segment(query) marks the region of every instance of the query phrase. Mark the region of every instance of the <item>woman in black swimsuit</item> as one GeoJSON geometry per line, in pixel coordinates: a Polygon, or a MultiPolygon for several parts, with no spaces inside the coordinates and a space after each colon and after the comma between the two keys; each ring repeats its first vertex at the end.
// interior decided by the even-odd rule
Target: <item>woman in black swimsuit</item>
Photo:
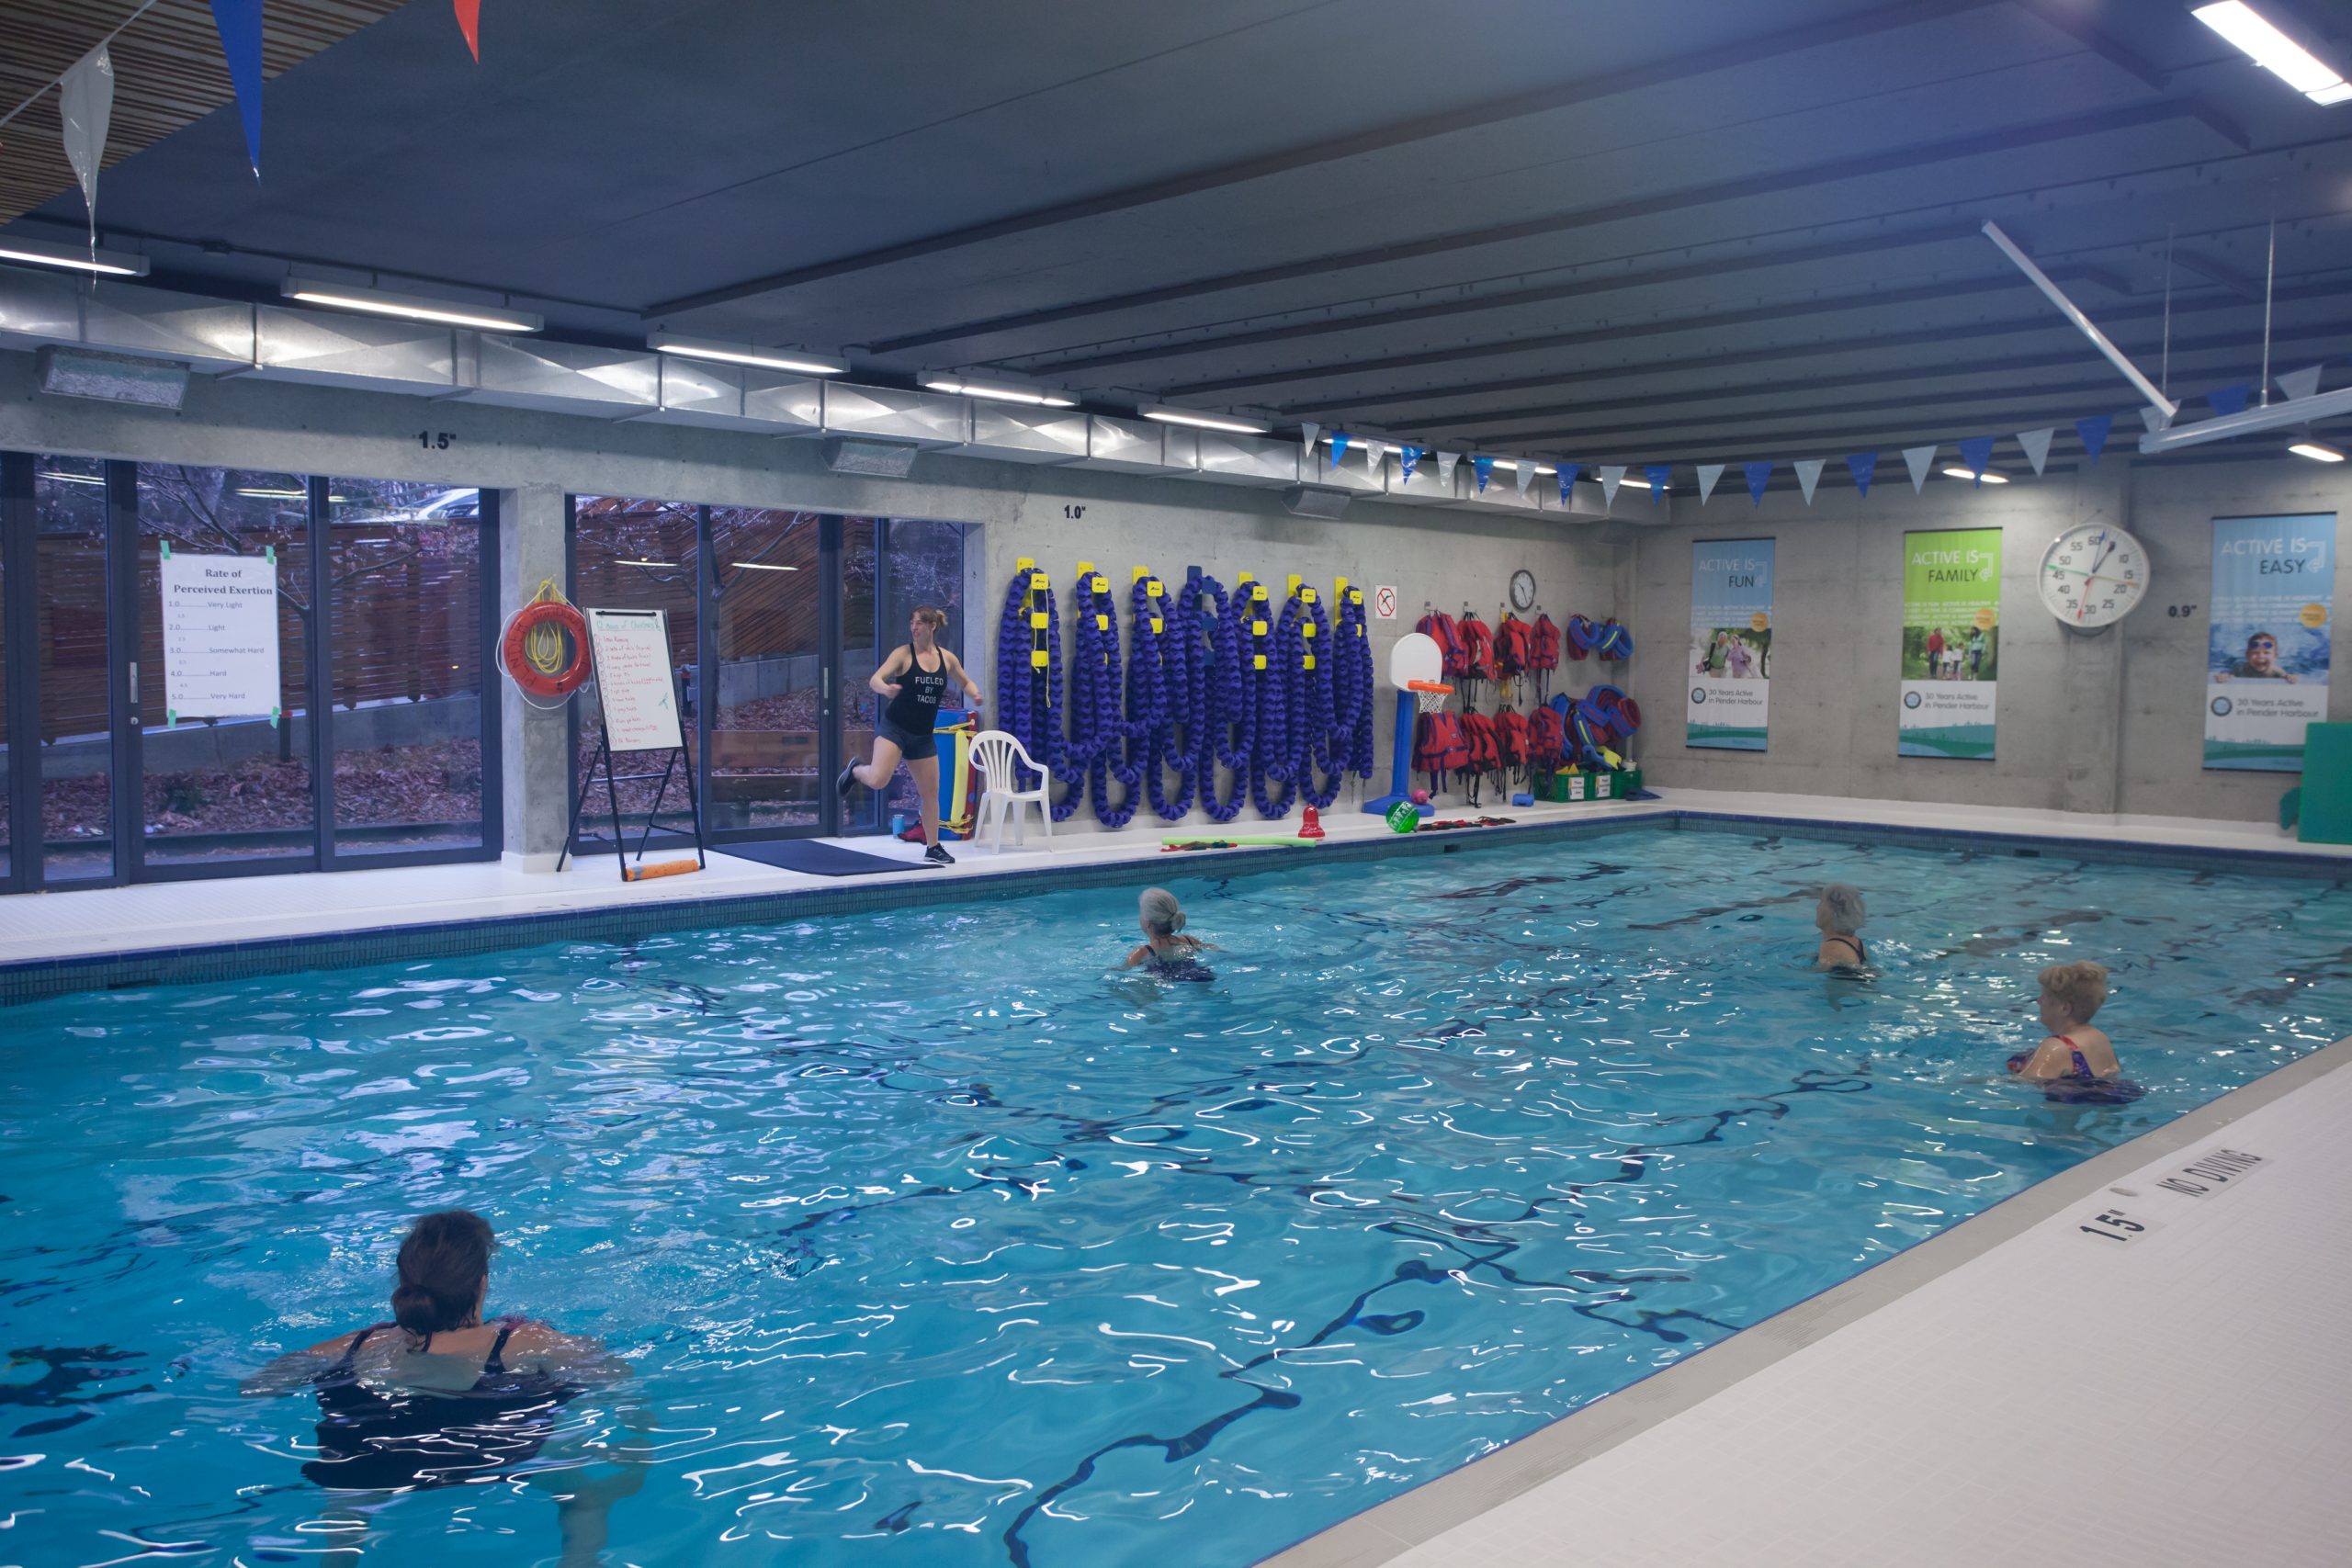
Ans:
{"type": "MultiPolygon", "coordinates": [[[[589,1386],[628,1376],[628,1368],[594,1340],[562,1334],[519,1315],[483,1321],[490,1256],[496,1245],[488,1223],[470,1212],[452,1209],[420,1217],[400,1248],[392,1319],[280,1358],[243,1382],[247,1395],[315,1390],[321,1409],[314,1459],[301,1468],[305,1479],[335,1492],[385,1494],[524,1478],[554,1429],[555,1411],[589,1386]]],[[[605,1538],[605,1509],[642,1484],[642,1467],[628,1463],[616,1474],[591,1481],[575,1467],[560,1470],[560,1519],[566,1563],[594,1562],[605,1538]]]]}
{"type": "Polygon", "coordinates": [[[1822,933],[1816,954],[1816,966],[1824,968],[1858,969],[1868,966],[1869,961],[1866,948],[1857,932],[1866,918],[1866,908],[1860,892],[1849,885],[1831,884],[1823,888],[1816,908],[1816,928],[1822,933]]]}
{"type": "Polygon", "coordinates": [[[841,773],[837,787],[845,797],[853,782],[876,791],[887,789],[902,758],[918,788],[927,861],[940,865],[954,862],[939,840],[937,741],[933,729],[938,709],[951,681],[960,685],[975,709],[982,705],[985,697],[954,654],[936,646],[936,632],[947,623],[944,610],[919,605],[910,618],[910,643],[895,649],[868,680],[871,690],[888,700],[877,716],[872,757],[865,765],[852,764],[841,773]]]}

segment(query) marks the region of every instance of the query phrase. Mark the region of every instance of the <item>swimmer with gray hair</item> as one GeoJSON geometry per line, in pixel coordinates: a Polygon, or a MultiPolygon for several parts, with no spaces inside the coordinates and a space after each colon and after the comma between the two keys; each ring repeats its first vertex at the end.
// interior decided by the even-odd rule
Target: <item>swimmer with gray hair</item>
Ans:
{"type": "Polygon", "coordinates": [[[1148,966],[1164,978],[1204,981],[1214,978],[1214,974],[1197,956],[1204,950],[1214,950],[1214,945],[1182,932],[1187,918],[1175,896],[1161,887],[1145,889],[1138,897],[1139,925],[1147,941],[1129,953],[1124,967],[1148,966]]]}
{"type": "Polygon", "coordinates": [[[1832,883],[1821,889],[1815,921],[1822,936],[1816,955],[1817,967],[1853,969],[1869,965],[1866,947],[1857,933],[1866,919],[1866,908],[1861,892],[1849,884],[1832,883]]]}

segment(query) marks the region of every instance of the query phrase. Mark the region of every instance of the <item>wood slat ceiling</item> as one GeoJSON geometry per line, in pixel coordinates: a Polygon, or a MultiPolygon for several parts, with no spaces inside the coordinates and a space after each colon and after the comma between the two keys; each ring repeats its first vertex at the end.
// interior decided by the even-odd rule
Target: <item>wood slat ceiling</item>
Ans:
{"type": "MultiPolygon", "coordinates": [[[[105,164],[109,166],[231,102],[233,96],[208,0],[163,0],[115,39],[109,48],[118,83],[105,164]]],[[[40,90],[138,9],[139,0],[9,0],[0,10],[0,113],[6,113],[40,90]]],[[[51,91],[0,131],[0,223],[21,216],[75,186],[62,148],[56,96],[51,91]]],[[[407,0],[271,0],[265,10],[264,64],[266,78],[277,75],[404,5],[407,0]]]]}

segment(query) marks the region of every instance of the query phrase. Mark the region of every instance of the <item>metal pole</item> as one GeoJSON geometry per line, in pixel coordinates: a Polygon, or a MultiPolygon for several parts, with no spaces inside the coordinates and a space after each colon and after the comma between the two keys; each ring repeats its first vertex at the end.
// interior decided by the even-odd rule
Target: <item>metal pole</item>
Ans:
{"type": "Polygon", "coordinates": [[[1998,226],[1987,220],[1981,230],[1994,243],[2093,344],[2168,421],[2178,415],[2178,405],[2171,400],[2132,364],[1998,226]]]}

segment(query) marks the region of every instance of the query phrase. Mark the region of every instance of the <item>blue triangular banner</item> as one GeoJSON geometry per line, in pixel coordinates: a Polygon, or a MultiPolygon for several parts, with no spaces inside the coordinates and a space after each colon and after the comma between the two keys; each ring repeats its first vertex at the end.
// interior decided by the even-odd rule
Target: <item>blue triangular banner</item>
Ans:
{"type": "Polygon", "coordinates": [[[263,0],[210,0],[211,9],[238,104],[251,166],[258,178],[263,81],[263,0]]]}
{"type": "Polygon", "coordinates": [[[2110,434],[2116,417],[2113,413],[2076,420],[2075,427],[2086,450],[2090,462],[2096,465],[2110,434]]]}
{"type": "Polygon", "coordinates": [[[1975,477],[1973,483],[1981,489],[1983,472],[1987,468],[1996,437],[1986,435],[1961,440],[1955,443],[1963,461],[1975,477]]]}
{"type": "Polygon", "coordinates": [[[1423,449],[1416,446],[1405,445],[1397,448],[1401,473],[1400,482],[1409,482],[1418,463],[1423,453],[1423,449]]]}
{"type": "Polygon", "coordinates": [[[1654,505],[1659,502],[1666,491],[1670,475],[1670,465],[1654,464],[1645,466],[1644,471],[1651,485],[1650,499],[1654,505]]]}
{"type": "Polygon", "coordinates": [[[1874,475],[1879,454],[1874,452],[1848,456],[1845,460],[1860,493],[1866,496],[1874,475]]]}
{"type": "Polygon", "coordinates": [[[1560,461],[1557,466],[1557,475],[1561,502],[1565,507],[1571,500],[1571,488],[1583,466],[1581,462],[1560,461]]]}
{"type": "Polygon", "coordinates": [[[1347,432],[1334,430],[1329,436],[1329,463],[1333,469],[1337,468],[1351,441],[1347,432]]]}
{"type": "Polygon", "coordinates": [[[1495,463],[1495,457],[1481,456],[1472,458],[1476,478],[1476,493],[1483,494],[1488,484],[1495,463]]]}
{"type": "Polygon", "coordinates": [[[2218,414],[2225,417],[2242,412],[2246,406],[2252,390],[2251,383],[2238,383],[2211,390],[2204,394],[2206,400],[2218,414]]]}
{"type": "Polygon", "coordinates": [[[1769,461],[1753,461],[1741,465],[1752,499],[1752,505],[1758,505],[1769,481],[1773,464],[1769,461]]]}

